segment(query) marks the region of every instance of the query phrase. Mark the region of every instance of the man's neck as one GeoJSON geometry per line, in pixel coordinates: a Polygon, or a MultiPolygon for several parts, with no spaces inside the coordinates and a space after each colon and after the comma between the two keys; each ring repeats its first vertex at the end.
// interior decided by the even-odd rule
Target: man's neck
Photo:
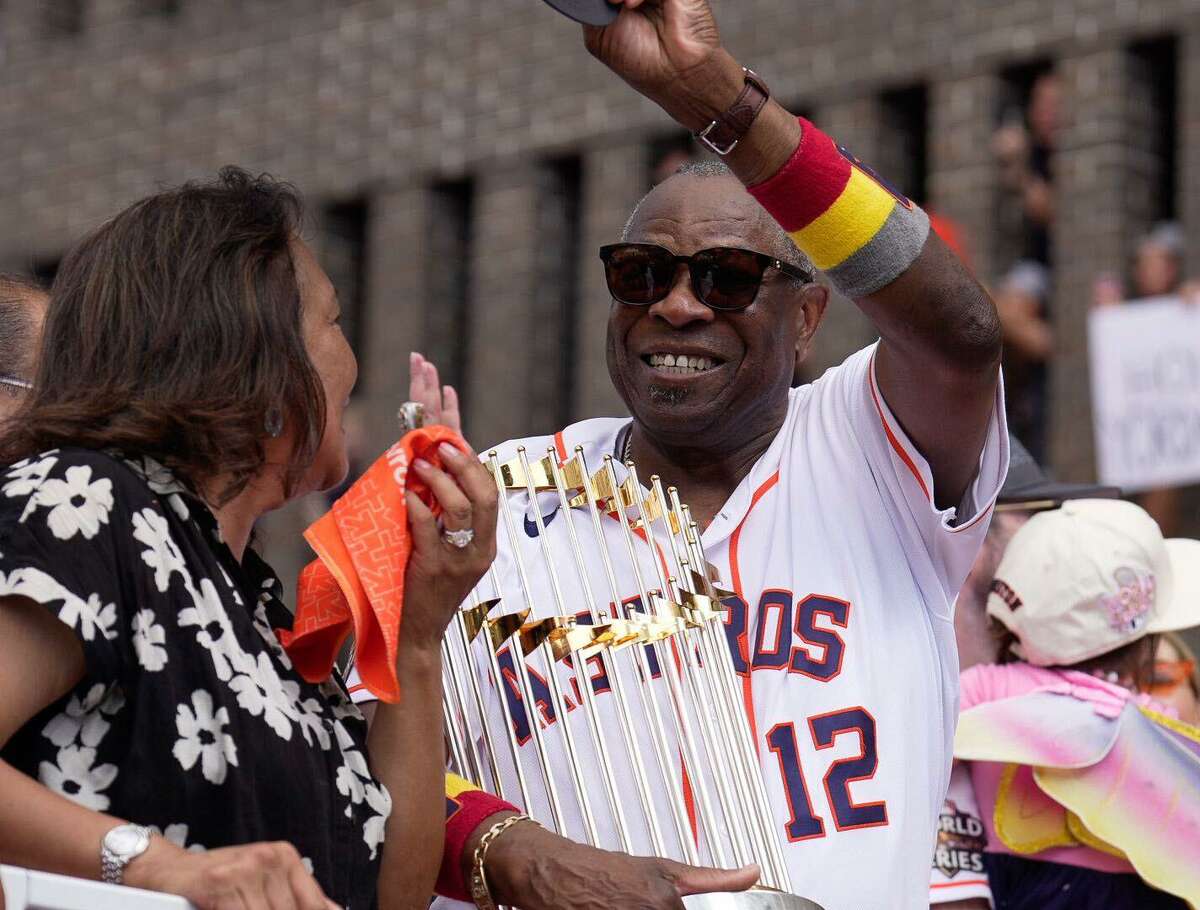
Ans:
{"type": "Polygon", "coordinates": [[[782,426],[777,425],[722,450],[704,446],[672,446],[655,439],[635,420],[633,424],[630,456],[637,466],[639,477],[645,482],[653,475],[660,476],[665,486],[677,486],[681,501],[689,506],[693,518],[702,529],[706,528],[735,490],[770,446],[782,426]]]}

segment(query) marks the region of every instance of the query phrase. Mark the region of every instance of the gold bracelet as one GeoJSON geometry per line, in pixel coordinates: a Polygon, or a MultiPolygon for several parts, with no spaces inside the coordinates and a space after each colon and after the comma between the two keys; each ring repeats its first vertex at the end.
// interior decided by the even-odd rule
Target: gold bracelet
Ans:
{"type": "Polygon", "coordinates": [[[508,829],[521,822],[539,823],[529,815],[520,814],[511,816],[495,824],[483,835],[474,851],[470,887],[472,899],[480,910],[496,910],[496,905],[487,882],[484,866],[488,851],[493,842],[508,829]]]}

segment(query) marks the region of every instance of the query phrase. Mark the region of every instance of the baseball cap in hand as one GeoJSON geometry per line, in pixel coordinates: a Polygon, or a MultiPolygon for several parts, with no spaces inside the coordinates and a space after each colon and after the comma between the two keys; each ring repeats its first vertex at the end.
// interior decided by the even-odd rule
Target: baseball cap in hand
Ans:
{"type": "Polygon", "coordinates": [[[613,5],[606,0],[544,0],[547,4],[567,16],[581,23],[598,26],[608,25],[618,17],[621,7],[613,5]]]}
{"type": "MultiPolygon", "coordinates": [[[[1172,556],[1155,521],[1135,504],[1116,500],[1075,500],[1034,516],[1013,536],[995,574],[986,612],[1005,625],[1019,640],[1013,651],[1023,659],[1038,666],[1069,666],[1116,649],[1153,632],[1167,631],[1200,624],[1200,600],[1176,598],[1172,556]]],[[[1183,559],[1195,559],[1196,551],[1187,546],[1171,548],[1183,559]]]]}

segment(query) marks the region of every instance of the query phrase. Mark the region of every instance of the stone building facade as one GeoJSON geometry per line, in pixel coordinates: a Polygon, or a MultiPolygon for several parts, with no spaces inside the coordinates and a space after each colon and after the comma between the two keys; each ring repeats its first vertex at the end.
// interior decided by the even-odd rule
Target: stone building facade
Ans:
{"type": "MultiPolygon", "coordinates": [[[[656,152],[678,135],[665,116],[586,55],[576,27],[532,0],[0,0],[0,267],[50,267],[74,239],[125,204],[159,186],[210,174],[227,162],[285,177],[306,192],[316,245],[351,306],[351,332],[359,351],[369,450],[378,452],[394,435],[392,416],[406,389],[406,354],[413,348],[434,356],[464,391],[469,434],[480,442],[559,427],[568,420],[620,410],[605,373],[602,336],[608,306],[595,249],[617,236],[631,207],[647,188],[656,152]]],[[[762,73],[782,101],[807,114],[864,159],[965,229],[979,275],[991,281],[1013,258],[998,215],[999,181],[990,136],[1031,68],[1051,63],[1063,77],[1067,117],[1054,166],[1058,197],[1052,311],[1061,346],[1050,380],[1051,461],[1064,478],[1088,479],[1093,473],[1084,327],[1091,281],[1099,271],[1127,271],[1135,240],[1152,222],[1169,215],[1185,223],[1192,269],[1200,269],[1200,0],[715,0],[725,42],[738,59],[762,73]]],[[[822,327],[817,367],[833,363],[871,338],[868,323],[843,301],[822,327]]]]}

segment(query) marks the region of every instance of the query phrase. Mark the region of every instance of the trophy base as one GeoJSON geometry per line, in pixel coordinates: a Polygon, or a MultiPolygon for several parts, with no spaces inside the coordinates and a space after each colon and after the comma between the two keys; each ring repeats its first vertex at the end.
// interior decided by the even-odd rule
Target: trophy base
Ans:
{"type": "Polygon", "coordinates": [[[738,893],[717,893],[687,896],[682,899],[687,910],[824,910],[821,906],[810,900],[781,892],[770,890],[752,890],[738,893]]]}

